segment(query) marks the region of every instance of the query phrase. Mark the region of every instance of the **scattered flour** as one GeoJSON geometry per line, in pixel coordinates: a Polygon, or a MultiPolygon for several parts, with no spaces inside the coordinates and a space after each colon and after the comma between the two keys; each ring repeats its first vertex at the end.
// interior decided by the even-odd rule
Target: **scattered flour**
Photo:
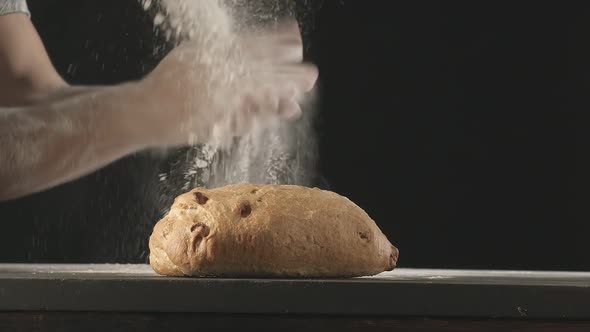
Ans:
{"type": "MultiPolygon", "coordinates": [[[[180,186],[179,190],[183,192],[198,186],[217,187],[233,183],[246,182],[272,184],[289,184],[310,185],[313,179],[316,148],[312,125],[314,116],[313,111],[313,99],[302,102],[304,113],[301,119],[294,122],[277,121],[264,125],[254,124],[254,129],[248,134],[239,138],[227,137],[226,123],[222,123],[214,128],[213,139],[206,144],[192,146],[177,160],[173,162],[169,172],[160,174],[160,182],[170,182],[170,186],[180,186]]],[[[232,48],[236,33],[244,31],[254,31],[262,24],[275,22],[280,16],[293,14],[295,6],[294,1],[198,0],[162,0],[156,4],[150,0],[142,0],[144,9],[151,9],[157,5],[157,12],[154,17],[154,23],[162,31],[169,42],[177,42],[188,39],[198,41],[203,47],[195,61],[226,61],[217,65],[224,68],[219,72],[229,81],[236,75],[235,70],[246,70],[239,57],[231,56],[232,48]]],[[[180,192],[169,192],[168,195],[176,195],[180,192]]]]}

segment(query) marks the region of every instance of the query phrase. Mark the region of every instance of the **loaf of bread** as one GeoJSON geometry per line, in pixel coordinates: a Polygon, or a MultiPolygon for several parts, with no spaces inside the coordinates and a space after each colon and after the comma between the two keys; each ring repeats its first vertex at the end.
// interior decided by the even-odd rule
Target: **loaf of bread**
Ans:
{"type": "Polygon", "coordinates": [[[395,268],[399,251],[392,245],[370,217],[359,207],[348,199],[333,192],[299,186],[238,184],[214,189],[197,188],[176,198],[168,214],[156,224],[150,239],[150,264],[157,273],[172,276],[271,277],[348,277],[372,275],[395,268]]]}

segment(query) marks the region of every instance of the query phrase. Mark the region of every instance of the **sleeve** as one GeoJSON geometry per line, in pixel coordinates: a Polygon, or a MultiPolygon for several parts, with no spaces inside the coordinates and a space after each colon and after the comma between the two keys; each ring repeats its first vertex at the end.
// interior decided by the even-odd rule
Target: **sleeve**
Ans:
{"type": "Polygon", "coordinates": [[[24,13],[30,16],[30,13],[27,5],[26,0],[0,0],[0,15],[2,15],[14,13],[24,13]]]}

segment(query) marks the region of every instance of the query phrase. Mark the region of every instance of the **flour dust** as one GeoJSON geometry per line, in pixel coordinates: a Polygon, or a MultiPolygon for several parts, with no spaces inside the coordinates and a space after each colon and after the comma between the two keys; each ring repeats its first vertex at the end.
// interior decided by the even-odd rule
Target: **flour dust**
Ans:
{"type": "MultiPolygon", "coordinates": [[[[239,138],[230,138],[218,135],[215,140],[178,151],[177,157],[171,161],[168,168],[160,174],[163,195],[162,200],[169,202],[177,195],[199,186],[212,188],[234,183],[285,184],[312,185],[315,176],[316,142],[313,129],[314,109],[314,99],[312,95],[302,103],[303,116],[295,122],[277,121],[269,125],[261,126],[255,125],[251,133],[239,138]]],[[[155,10],[154,23],[164,35],[167,41],[174,44],[186,39],[197,40],[203,45],[202,56],[211,59],[222,58],[228,62],[241,61],[227,56],[236,34],[245,31],[253,31],[262,26],[275,23],[283,16],[294,16],[298,6],[295,1],[285,0],[281,1],[213,0],[163,0],[159,1],[143,0],[144,9],[155,10]]],[[[236,73],[230,72],[240,67],[241,63],[224,63],[221,73],[230,77],[236,73]]]]}

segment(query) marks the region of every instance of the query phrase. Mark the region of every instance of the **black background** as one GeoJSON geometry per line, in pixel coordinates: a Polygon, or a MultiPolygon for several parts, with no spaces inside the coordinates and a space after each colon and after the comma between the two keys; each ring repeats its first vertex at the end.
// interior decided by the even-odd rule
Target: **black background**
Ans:
{"type": "MultiPolygon", "coordinates": [[[[327,0],[307,23],[314,28],[305,36],[309,46],[307,57],[319,65],[321,98],[316,126],[320,147],[319,170],[328,183],[321,185],[351,198],[368,212],[401,252],[400,267],[586,270],[590,268],[588,237],[590,233],[588,127],[582,116],[588,109],[590,6],[579,2],[484,2],[327,0]]],[[[147,259],[146,240],[163,202],[157,190],[157,176],[167,161],[146,152],[122,160],[78,181],[18,201],[0,204],[3,227],[0,257],[3,261],[84,262],[138,262],[147,259]]],[[[153,67],[160,55],[153,56],[158,38],[152,33],[151,18],[132,0],[87,1],[29,0],[36,25],[58,70],[73,84],[108,84],[139,78],[153,67]]]]}

